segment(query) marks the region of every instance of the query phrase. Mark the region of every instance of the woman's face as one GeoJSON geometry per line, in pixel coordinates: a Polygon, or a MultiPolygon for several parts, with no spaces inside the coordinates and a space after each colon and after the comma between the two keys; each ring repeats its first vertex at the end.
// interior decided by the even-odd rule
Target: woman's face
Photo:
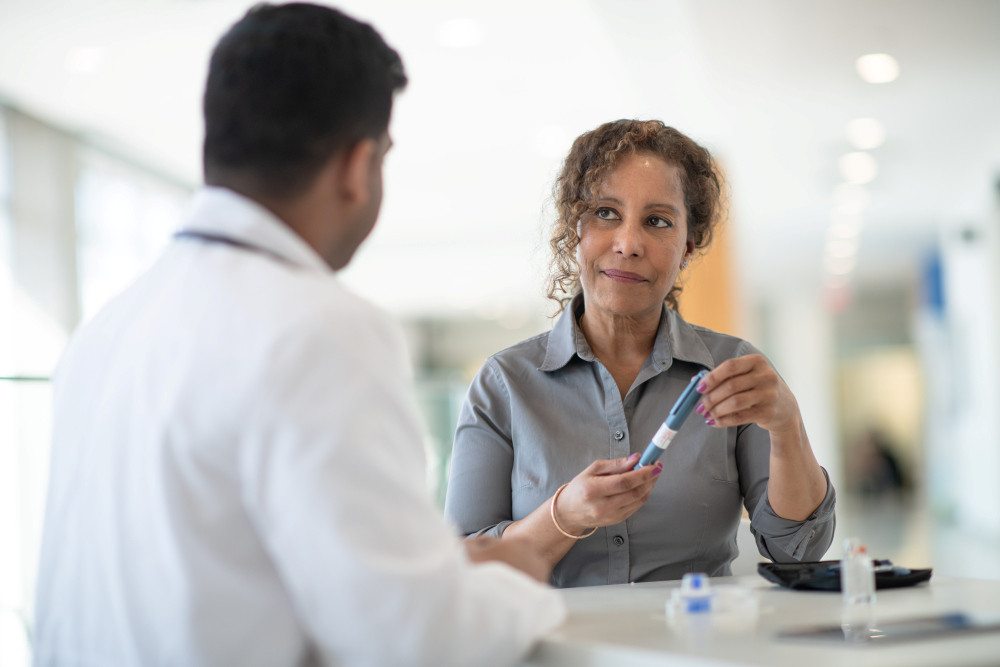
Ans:
{"type": "Polygon", "coordinates": [[[659,317],[664,299],[673,286],[682,263],[693,250],[693,242],[689,241],[685,203],[680,169],[649,153],[639,153],[625,157],[599,186],[597,206],[578,221],[579,243],[576,254],[588,314],[639,319],[659,317]]]}

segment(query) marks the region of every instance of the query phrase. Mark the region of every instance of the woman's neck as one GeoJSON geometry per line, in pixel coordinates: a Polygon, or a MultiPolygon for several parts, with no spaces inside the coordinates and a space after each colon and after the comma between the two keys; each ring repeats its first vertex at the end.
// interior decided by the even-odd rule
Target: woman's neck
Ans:
{"type": "Polygon", "coordinates": [[[608,315],[591,310],[585,310],[579,319],[580,327],[594,354],[614,376],[624,396],[642,365],[653,349],[660,319],[660,312],[639,318],[608,315]],[[622,387],[624,381],[628,386],[622,387]]]}

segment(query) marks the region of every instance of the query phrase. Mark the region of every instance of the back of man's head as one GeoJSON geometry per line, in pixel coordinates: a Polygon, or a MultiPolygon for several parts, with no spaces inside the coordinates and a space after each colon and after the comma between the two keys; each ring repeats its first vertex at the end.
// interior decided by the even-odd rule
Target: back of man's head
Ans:
{"type": "Polygon", "coordinates": [[[377,138],[387,131],[394,93],[406,85],[406,76],[399,56],[370,25],[357,21],[332,8],[302,3],[279,5],[257,4],[223,36],[212,54],[204,99],[205,137],[203,157],[206,183],[252,190],[252,194],[276,198],[291,198],[305,189],[332,155],[367,137],[377,138]]]}

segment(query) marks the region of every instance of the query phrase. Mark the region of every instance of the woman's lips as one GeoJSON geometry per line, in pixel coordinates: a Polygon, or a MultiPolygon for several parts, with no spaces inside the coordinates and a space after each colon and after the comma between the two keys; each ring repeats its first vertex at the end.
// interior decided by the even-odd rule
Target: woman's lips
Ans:
{"type": "Polygon", "coordinates": [[[644,282],[647,280],[641,275],[629,272],[610,269],[606,269],[602,271],[605,276],[617,282],[630,283],[635,283],[644,282]]]}

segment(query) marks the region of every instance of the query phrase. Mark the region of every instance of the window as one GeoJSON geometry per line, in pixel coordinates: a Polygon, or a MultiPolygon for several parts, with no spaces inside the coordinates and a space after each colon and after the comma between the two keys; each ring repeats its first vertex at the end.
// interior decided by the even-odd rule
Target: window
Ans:
{"type": "Polygon", "coordinates": [[[173,231],[180,222],[189,194],[188,190],[127,163],[94,150],[83,150],[76,194],[77,250],[81,312],[84,320],[89,319],[111,298],[123,289],[145,269],[149,266],[169,240],[173,231]]]}

